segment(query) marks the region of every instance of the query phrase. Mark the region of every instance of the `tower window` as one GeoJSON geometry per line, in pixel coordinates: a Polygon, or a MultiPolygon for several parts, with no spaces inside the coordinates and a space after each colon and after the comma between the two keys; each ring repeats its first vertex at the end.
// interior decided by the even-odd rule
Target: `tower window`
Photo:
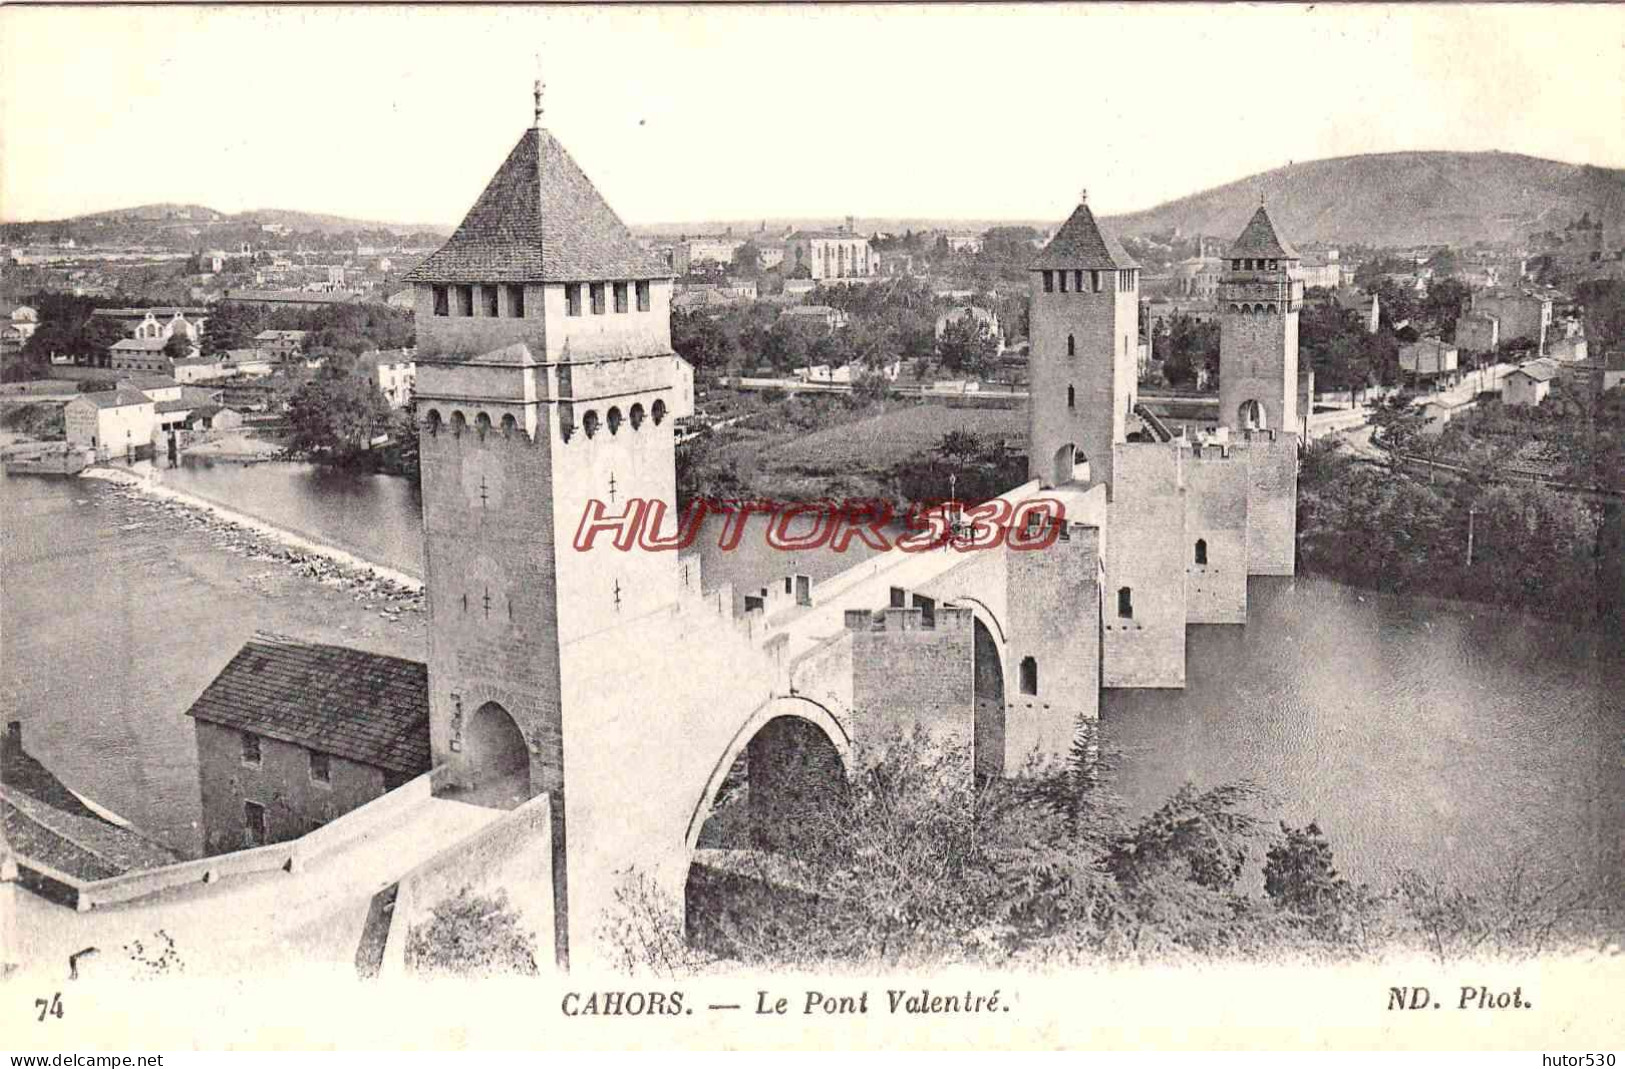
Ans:
{"type": "Polygon", "coordinates": [[[1028,695],[1038,695],[1038,671],[1036,660],[1030,656],[1022,659],[1019,666],[1019,679],[1020,693],[1028,695]]]}
{"type": "Polygon", "coordinates": [[[629,312],[628,295],[628,285],[624,282],[613,283],[614,310],[618,314],[623,314],[629,312]]]}
{"type": "Polygon", "coordinates": [[[660,425],[663,421],[667,411],[667,407],[664,401],[658,399],[653,402],[651,409],[651,417],[656,425],[660,425]]]}
{"type": "Polygon", "coordinates": [[[433,301],[433,316],[444,317],[449,315],[449,303],[447,287],[442,285],[431,286],[433,301]]]}
{"type": "Polygon", "coordinates": [[[1093,292],[1099,293],[1103,291],[1103,273],[1098,270],[1091,270],[1091,285],[1093,292]]]}
{"type": "Polygon", "coordinates": [[[1268,270],[1274,271],[1278,269],[1278,261],[1274,259],[1268,260],[1268,270]]]}
{"type": "Polygon", "coordinates": [[[523,285],[509,285],[507,289],[508,293],[508,315],[512,318],[523,318],[525,314],[525,297],[523,285]]]}
{"type": "Polygon", "coordinates": [[[1204,566],[1208,563],[1207,550],[1207,544],[1204,539],[1198,539],[1195,544],[1194,551],[1194,560],[1195,564],[1204,566]]]}
{"type": "Polygon", "coordinates": [[[474,313],[473,285],[457,285],[455,289],[456,295],[457,315],[463,317],[472,317],[474,313]]]}
{"type": "Polygon", "coordinates": [[[1075,387],[1070,385],[1067,387],[1067,406],[1070,410],[1075,408],[1075,387]]]}
{"type": "Polygon", "coordinates": [[[1118,591],[1118,617],[1125,619],[1133,619],[1132,595],[1131,588],[1125,586],[1118,591]]]}
{"type": "Polygon", "coordinates": [[[1049,293],[1054,291],[1054,272],[1046,270],[1042,272],[1043,291],[1049,293]]]}
{"type": "Polygon", "coordinates": [[[589,287],[592,315],[605,315],[606,307],[605,283],[591,283],[589,287]]]}
{"type": "Polygon", "coordinates": [[[581,283],[572,283],[565,286],[566,302],[566,315],[571,316],[580,316],[582,312],[581,283]]]}
{"type": "Polygon", "coordinates": [[[1241,259],[1234,259],[1232,262],[1232,270],[1237,271],[1241,271],[1243,262],[1241,259]]]}
{"type": "Polygon", "coordinates": [[[635,285],[636,308],[640,312],[646,312],[651,310],[650,291],[650,281],[637,281],[635,285]]]}
{"type": "Polygon", "coordinates": [[[1074,271],[1074,287],[1076,291],[1080,293],[1084,292],[1083,271],[1080,269],[1074,271]]]}
{"type": "Polygon", "coordinates": [[[1058,272],[1059,290],[1062,294],[1068,292],[1067,275],[1065,271],[1058,272]]]}
{"type": "Polygon", "coordinates": [[[309,754],[309,775],[312,782],[320,784],[331,784],[331,776],[330,757],[327,753],[311,750],[309,754]]]}

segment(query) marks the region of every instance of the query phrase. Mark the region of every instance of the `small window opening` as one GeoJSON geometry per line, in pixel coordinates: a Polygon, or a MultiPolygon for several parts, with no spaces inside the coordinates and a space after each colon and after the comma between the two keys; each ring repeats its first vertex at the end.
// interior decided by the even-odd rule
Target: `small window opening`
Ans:
{"type": "Polygon", "coordinates": [[[640,312],[647,312],[651,310],[650,289],[650,281],[637,281],[635,285],[636,308],[640,312]]]}
{"type": "Polygon", "coordinates": [[[494,284],[480,287],[483,300],[483,313],[485,317],[494,318],[499,317],[499,288],[494,284]]]}
{"type": "Polygon", "coordinates": [[[651,407],[651,416],[654,422],[658,427],[663,421],[667,411],[667,406],[663,400],[656,400],[651,407]]]}
{"type": "Polygon", "coordinates": [[[1042,272],[1043,292],[1050,293],[1054,291],[1054,272],[1046,270],[1042,272]]]}
{"type": "Polygon", "coordinates": [[[1118,590],[1118,617],[1126,619],[1133,619],[1132,595],[1131,588],[1123,587],[1118,590]]]}
{"type": "Polygon", "coordinates": [[[623,415],[621,411],[618,407],[612,407],[607,411],[606,424],[611,434],[615,436],[623,422],[623,415]]]}
{"type": "Polygon", "coordinates": [[[589,285],[592,315],[604,315],[606,310],[605,295],[605,283],[593,283],[589,285]]]}
{"type": "Polygon", "coordinates": [[[629,410],[629,420],[634,430],[638,430],[646,418],[646,414],[643,406],[639,403],[634,403],[629,410]]]}
{"type": "Polygon", "coordinates": [[[1027,695],[1038,695],[1038,671],[1036,660],[1030,656],[1022,659],[1019,666],[1019,684],[1021,693],[1027,695]]]}
{"type": "Polygon", "coordinates": [[[1070,410],[1075,408],[1075,387],[1070,385],[1067,387],[1067,406],[1070,410]]]}
{"type": "Polygon", "coordinates": [[[261,739],[256,735],[244,732],[241,737],[241,758],[244,765],[259,766],[262,762],[261,739]]]}
{"type": "Polygon", "coordinates": [[[628,285],[624,282],[613,283],[614,311],[618,314],[623,314],[629,312],[628,295],[628,285]]]}
{"type": "Polygon", "coordinates": [[[265,806],[258,803],[249,801],[244,803],[245,834],[248,846],[256,846],[263,845],[267,842],[268,836],[265,806]]]}
{"type": "Polygon", "coordinates": [[[1068,292],[1068,288],[1067,271],[1058,271],[1059,292],[1064,293],[1068,292]]]}
{"type": "Polygon", "coordinates": [[[439,317],[445,317],[449,315],[449,303],[447,286],[437,285],[432,287],[433,303],[433,315],[439,317]]]}
{"type": "Polygon", "coordinates": [[[320,784],[331,784],[331,777],[330,758],[327,753],[316,751],[309,751],[309,774],[312,782],[320,784]]]}
{"type": "Polygon", "coordinates": [[[510,318],[523,318],[525,314],[525,293],[523,285],[509,285],[507,289],[508,295],[508,314],[510,318]]]}
{"type": "Polygon", "coordinates": [[[1069,334],[1067,340],[1067,355],[1071,357],[1076,355],[1076,343],[1074,335],[1069,334]]]}
{"type": "Polygon", "coordinates": [[[457,315],[463,317],[472,317],[474,313],[473,285],[460,285],[455,287],[457,302],[457,315]]]}
{"type": "Polygon", "coordinates": [[[565,285],[566,299],[566,315],[571,316],[580,316],[582,312],[582,287],[579,282],[565,285]]]}
{"type": "Polygon", "coordinates": [[[1206,565],[1208,561],[1207,544],[1204,539],[1198,539],[1195,544],[1194,553],[1194,560],[1196,565],[1206,565]]]}

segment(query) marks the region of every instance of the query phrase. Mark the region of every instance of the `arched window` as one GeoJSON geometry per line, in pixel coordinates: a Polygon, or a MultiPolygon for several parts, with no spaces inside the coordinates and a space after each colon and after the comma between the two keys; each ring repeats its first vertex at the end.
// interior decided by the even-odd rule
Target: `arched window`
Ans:
{"type": "Polygon", "coordinates": [[[595,435],[600,425],[600,419],[596,411],[590,410],[584,414],[582,421],[582,428],[584,432],[589,439],[595,435]]]}
{"type": "Polygon", "coordinates": [[[515,418],[512,414],[505,414],[502,418],[500,425],[502,431],[504,435],[510,434],[518,427],[515,418]]]}
{"type": "Polygon", "coordinates": [[[1118,590],[1118,617],[1125,619],[1133,619],[1132,595],[1131,588],[1125,586],[1118,590]]]}
{"type": "Polygon", "coordinates": [[[437,409],[430,409],[427,414],[426,419],[426,426],[431,435],[438,434],[442,425],[442,419],[441,415],[437,409]]]}
{"type": "Polygon", "coordinates": [[[1036,661],[1033,657],[1029,656],[1022,659],[1019,665],[1019,679],[1020,693],[1028,695],[1038,695],[1038,670],[1036,661]]]}
{"type": "Polygon", "coordinates": [[[618,407],[613,407],[607,411],[606,423],[609,430],[612,435],[616,434],[623,421],[623,415],[618,407]]]}
{"type": "Polygon", "coordinates": [[[1070,357],[1076,355],[1076,344],[1074,335],[1069,334],[1067,341],[1067,355],[1070,357]]]}
{"type": "Polygon", "coordinates": [[[463,413],[459,410],[454,412],[451,421],[451,425],[454,435],[460,436],[466,430],[467,422],[463,413]]]}
{"type": "Polygon", "coordinates": [[[1204,539],[1198,539],[1195,544],[1194,553],[1194,562],[1198,565],[1205,565],[1208,563],[1207,554],[1207,544],[1204,539]]]}
{"type": "Polygon", "coordinates": [[[475,423],[478,434],[483,438],[490,431],[492,424],[490,417],[485,412],[481,412],[477,415],[475,423]]]}
{"type": "Polygon", "coordinates": [[[664,401],[657,399],[653,404],[651,408],[651,416],[654,422],[658,427],[663,421],[667,411],[667,407],[664,401]]]}
{"type": "Polygon", "coordinates": [[[1067,406],[1070,410],[1075,408],[1075,387],[1069,385],[1067,391],[1067,406]]]}
{"type": "Polygon", "coordinates": [[[629,413],[629,419],[634,430],[639,429],[646,416],[645,411],[641,403],[636,403],[631,406],[629,413]]]}

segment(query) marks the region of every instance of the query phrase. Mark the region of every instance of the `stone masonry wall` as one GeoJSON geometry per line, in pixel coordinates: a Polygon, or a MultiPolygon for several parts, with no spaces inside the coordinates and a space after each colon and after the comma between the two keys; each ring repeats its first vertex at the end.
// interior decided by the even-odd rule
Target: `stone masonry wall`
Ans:
{"type": "Polygon", "coordinates": [[[1106,585],[1103,602],[1103,685],[1109,687],[1183,687],[1185,675],[1185,495],[1182,470],[1182,450],[1176,445],[1157,443],[1131,443],[1117,446],[1115,492],[1109,507],[1106,585]],[[1128,589],[1128,614],[1122,613],[1121,593],[1128,589]]]}
{"type": "Polygon", "coordinates": [[[1298,447],[1296,434],[1287,433],[1274,436],[1255,435],[1245,448],[1248,470],[1248,573],[1252,575],[1270,575],[1289,576],[1295,574],[1295,548],[1298,447]]]}
{"type": "Polygon", "coordinates": [[[852,634],[853,734],[855,749],[863,760],[879,755],[876,746],[892,736],[907,736],[917,726],[924,728],[932,738],[961,745],[971,744],[974,734],[974,618],[970,610],[937,606],[933,627],[924,627],[922,610],[914,608],[888,608],[874,615],[858,609],[848,614],[847,625],[852,634]]]}
{"type": "Polygon", "coordinates": [[[1186,622],[1197,624],[1246,623],[1247,607],[1247,547],[1249,475],[1248,458],[1238,450],[1213,446],[1195,448],[1184,459],[1186,490],[1186,510],[1184,538],[1186,622]],[[1197,541],[1202,542],[1206,563],[1197,561],[1197,541]]]}

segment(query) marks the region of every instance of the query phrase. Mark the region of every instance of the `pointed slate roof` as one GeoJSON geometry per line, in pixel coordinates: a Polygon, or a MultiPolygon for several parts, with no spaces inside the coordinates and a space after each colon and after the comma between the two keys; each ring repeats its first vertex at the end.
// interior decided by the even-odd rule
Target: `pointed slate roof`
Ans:
{"type": "Polygon", "coordinates": [[[1053,269],[1128,269],[1140,266],[1111,235],[1101,230],[1086,202],[1081,203],[1029,266],[1030,270],[1053,269]]]}
{"type": "Polygon", "coordinates": [[[528,128],[450,239],[404,277],[410,282],[564,282],[670,278],[673,272],[641,246],[559,142],[546,129],[528,128]]]}
{"type": "Polygon", "coordinates": [[[1225,259],[1246,258],[1289,259],[1300,259],[1299,253],[1289,244],[1279,237],[1273,223],[1264,206],[1261,204],[1239,237],[1226,254],[1225,259]]]}

